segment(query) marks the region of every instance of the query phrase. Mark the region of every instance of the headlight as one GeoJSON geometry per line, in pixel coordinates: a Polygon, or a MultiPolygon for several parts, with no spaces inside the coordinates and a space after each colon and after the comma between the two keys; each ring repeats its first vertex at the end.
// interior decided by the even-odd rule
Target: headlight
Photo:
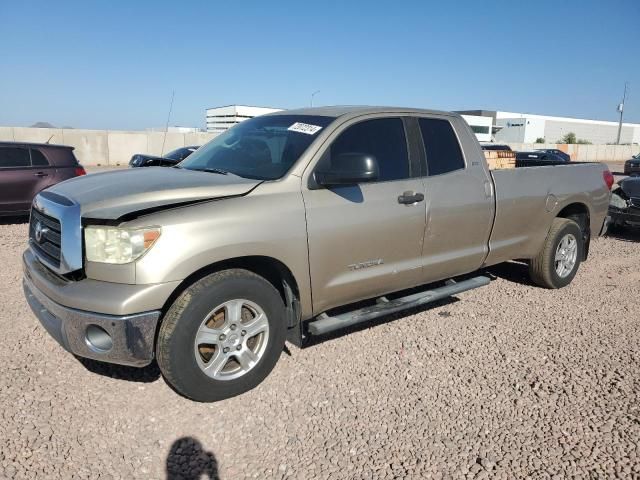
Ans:
{"type": "Polygon", "coordinates": [[[86,256],[87,261],[115,264],[123,264],[132,262],[141,256],[152,247],[155,242],[159,237],[161,232],[159,227],[152,227],[136,229],[126,229],[114,227],[102,226],[89,226],[84,229],[86,256]]]}
{"type": "Polygon", "coordinates": [[[615,193],[612,193],[610,201],[610,205],[619,209],[625,209],[629,207],[628,202],[619,195],[615,193]]]}

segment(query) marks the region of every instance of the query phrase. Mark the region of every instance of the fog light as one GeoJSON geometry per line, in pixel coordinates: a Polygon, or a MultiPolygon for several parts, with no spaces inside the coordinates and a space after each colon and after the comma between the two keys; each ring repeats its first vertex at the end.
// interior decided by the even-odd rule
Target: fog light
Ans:
{"type": "Polygon", "coordinates": [[[107,331],[100,327],[96,325],[91,325],[87,327],[86,334],[86,341],[90,348],[98,352],[106,352],[110,350],[113,346],[113,342],[111,337],[107,331]]]}

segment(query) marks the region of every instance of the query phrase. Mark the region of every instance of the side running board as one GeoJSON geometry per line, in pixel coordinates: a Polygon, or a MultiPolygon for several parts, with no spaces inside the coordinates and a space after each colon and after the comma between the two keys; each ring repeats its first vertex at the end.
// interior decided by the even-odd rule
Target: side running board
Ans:
{"type": "Polygon", "coordinates": [[[333,331],[377,318],[386,315],[433,302],[466,291],[490,284],[490,278],[483,276],[478,276],[470,279],[457,282],[450,280],[443,286],[392,300],[382,297],[378,298],[375,305],[332,316],[328,316],[325,312],[308,324],[308,332],[313,335],[322,335],[333,331]]]}

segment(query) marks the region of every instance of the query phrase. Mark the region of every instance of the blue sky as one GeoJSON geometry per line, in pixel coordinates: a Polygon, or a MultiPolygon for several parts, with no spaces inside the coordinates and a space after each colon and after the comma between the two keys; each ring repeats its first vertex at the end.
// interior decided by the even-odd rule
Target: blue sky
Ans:
{"type": "Polygon", "coordinates": [[[234,103],[289,108],[309,105],[310,94],[316,90],[315,105],[346,104],[397,105],[451,110],[479,108],[616,120],[616,104],[620,101],[625,79],[631,84],[624,120],[640,122],[640,0],[524,1],[331,1],[135,1],[0,1],[0,126],[27,126],[39,120],[78,128],[139,129],[162,126],[165,122],[172,90],[176,89],[171,125],[204,126],[204,108],[234,103]]]}

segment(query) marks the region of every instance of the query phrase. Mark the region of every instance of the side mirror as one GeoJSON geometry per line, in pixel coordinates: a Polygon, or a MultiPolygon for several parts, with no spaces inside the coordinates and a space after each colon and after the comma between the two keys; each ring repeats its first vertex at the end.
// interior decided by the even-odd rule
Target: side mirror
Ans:
{"type": "Polygon", "coordinates": [[[314,179],[318,184],[323,186],[348,185],[376,181],[379,177],[379,168],[377,160],[371,155],[360,153],[344,153],[331,158],[331,168],[321,168],[314,173],[314,179]]]}

